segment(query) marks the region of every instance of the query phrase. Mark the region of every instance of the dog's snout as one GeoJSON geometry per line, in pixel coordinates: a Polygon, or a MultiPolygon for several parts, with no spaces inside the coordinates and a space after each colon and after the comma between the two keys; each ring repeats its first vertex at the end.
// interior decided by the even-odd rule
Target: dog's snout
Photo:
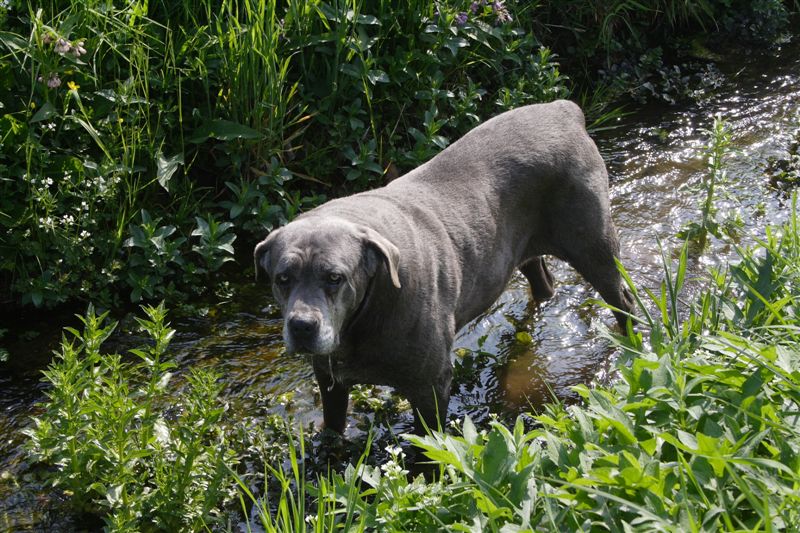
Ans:
{"type": "Polygon", "coordinates": [[[310,340],[314,338],[318,332],[319,326],[318,320],[311,316],[305,315],[291,316],[288,323],[291,334],[298,340],[310,340]]]}

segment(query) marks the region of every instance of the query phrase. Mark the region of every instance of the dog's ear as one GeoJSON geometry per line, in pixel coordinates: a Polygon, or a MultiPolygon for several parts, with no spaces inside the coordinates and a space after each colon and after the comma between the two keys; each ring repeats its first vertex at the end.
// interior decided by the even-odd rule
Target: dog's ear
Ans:
{"type": "Polygon", "coordinates": [[[256,246],[254,250],[254,256],[255,278],[258,281],[259,268],[263,269],[269,275],[269,266],[270,258],[269,254],[271,246],[274,242],[277,234],[279,230],[277,229],[270,232],[267,237],[256,246]]]}
{"type": "Polygon", "coordinates": [[[399,278],[398,269],[400,258],[400,254],[398,248],[390,241],[373,229],[366,227],[361,227],[364,234],[364,241],[367,248],[380,256],[387,266],[393,284],[397,289],[401,288],[401,284],[399,278]]]}

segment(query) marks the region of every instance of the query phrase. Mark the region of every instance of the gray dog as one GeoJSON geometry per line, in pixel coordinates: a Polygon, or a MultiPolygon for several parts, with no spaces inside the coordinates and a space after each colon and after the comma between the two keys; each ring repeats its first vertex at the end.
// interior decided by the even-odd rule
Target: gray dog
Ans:
{"type": "Polygon", "coordinates": [[[615,265],[619,245],[610,215],[606,169],[595,145],[586,132],[582,111],[568,100],[522,107],[498,116],[477,127],[427,163],[382,188],[327,202],[270,234],[254,250],[255,263],[267,273],[284,316],[284,337],[288,351],[310,353],[322,396],[324,426],[342,432],[345,428],[349,388],[358,383],[389,385],[408,398],[415,412],[416,431],[426,426],[435,428],[448,409],[451,378],[450,350],[457,331],[489,307],[503,291],[516,267],[526,276],[536,301],[553,296],[552,278],[541,256],[550,254],[570,263],[614,308],[617,321],[624,326],[633,304],[615,265]]]}

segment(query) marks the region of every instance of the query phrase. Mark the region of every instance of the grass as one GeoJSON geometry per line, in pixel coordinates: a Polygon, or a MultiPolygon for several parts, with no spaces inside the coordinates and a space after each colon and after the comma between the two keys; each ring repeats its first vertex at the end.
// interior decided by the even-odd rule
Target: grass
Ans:
{"type": "MultiPolygon", "coordinates": [[[[655,96],[673,99],[682,86],[674,80],[648,84],[652,72],[667,72],[660,48],[647,52],[649,37],[656,43],[699,27],[713,28],[717,18],[730,21],[731,28],[747,25],[747,14],[757,13],[765,35],[774,35],[786,26],[787,6],[777,0],[754,0],[685,2],[665,0],[650,4],[625,0],[516,3],[340,0],[333,1],[193,0],[115,4],[93,1],[0,4],[0,171],[0,298],[15,306],[51,307],[67,302],[90,301],[108,306],[131,302],[183,299],[208,283],[227,248],[193,253],[203,228],[195,217],[229,223],[241,242],[252,241],[327,197],[377,186],[425,161],[481,121],[512,107],[581,94],[592,119],[616,116],[602,105],[621,91],[621,86],[651,87],[655,96]],[[179,257],[149,277],[139,269],[142,251],[162,246],[158,238],[148,247],[127,247],[137,228],[148,225],[142,211],[174,232],[163,239],[179,257]],[[639,67],[600,87],[575,87],[570,78],[589,79],[597,66],[628,58],[639,67]],[[571,65],[568,78],[560,63],[571,65]]],[[[160,251],[143,258],[150,265],[161,264],[160,251]]]]}

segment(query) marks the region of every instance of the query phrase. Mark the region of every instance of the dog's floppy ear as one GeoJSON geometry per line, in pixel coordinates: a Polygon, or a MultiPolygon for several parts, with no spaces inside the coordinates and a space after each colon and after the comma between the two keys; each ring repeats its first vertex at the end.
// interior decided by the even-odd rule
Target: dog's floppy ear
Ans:
{"type": "Polygon", "coordinates": [[[401,288],[398,271],[398,267],[400,259],[400,254],[398,248],[390,241],[373,229],[366,227],[362,227],[366,246],[379,254],[383,259],[388,269],[393,284],[397,289],[401,288]]]}
{"type": "Polygon", "coordinates": [[[255,278],[257,282],[258,280],[259,267],[268,273],[268,267],[270,259],[269,254],[272,243],[274,243],[276,236],[279,230],[277,229],[270,232],[267,237],[256,246],[254,250],[254,256],[255,278]]]}

